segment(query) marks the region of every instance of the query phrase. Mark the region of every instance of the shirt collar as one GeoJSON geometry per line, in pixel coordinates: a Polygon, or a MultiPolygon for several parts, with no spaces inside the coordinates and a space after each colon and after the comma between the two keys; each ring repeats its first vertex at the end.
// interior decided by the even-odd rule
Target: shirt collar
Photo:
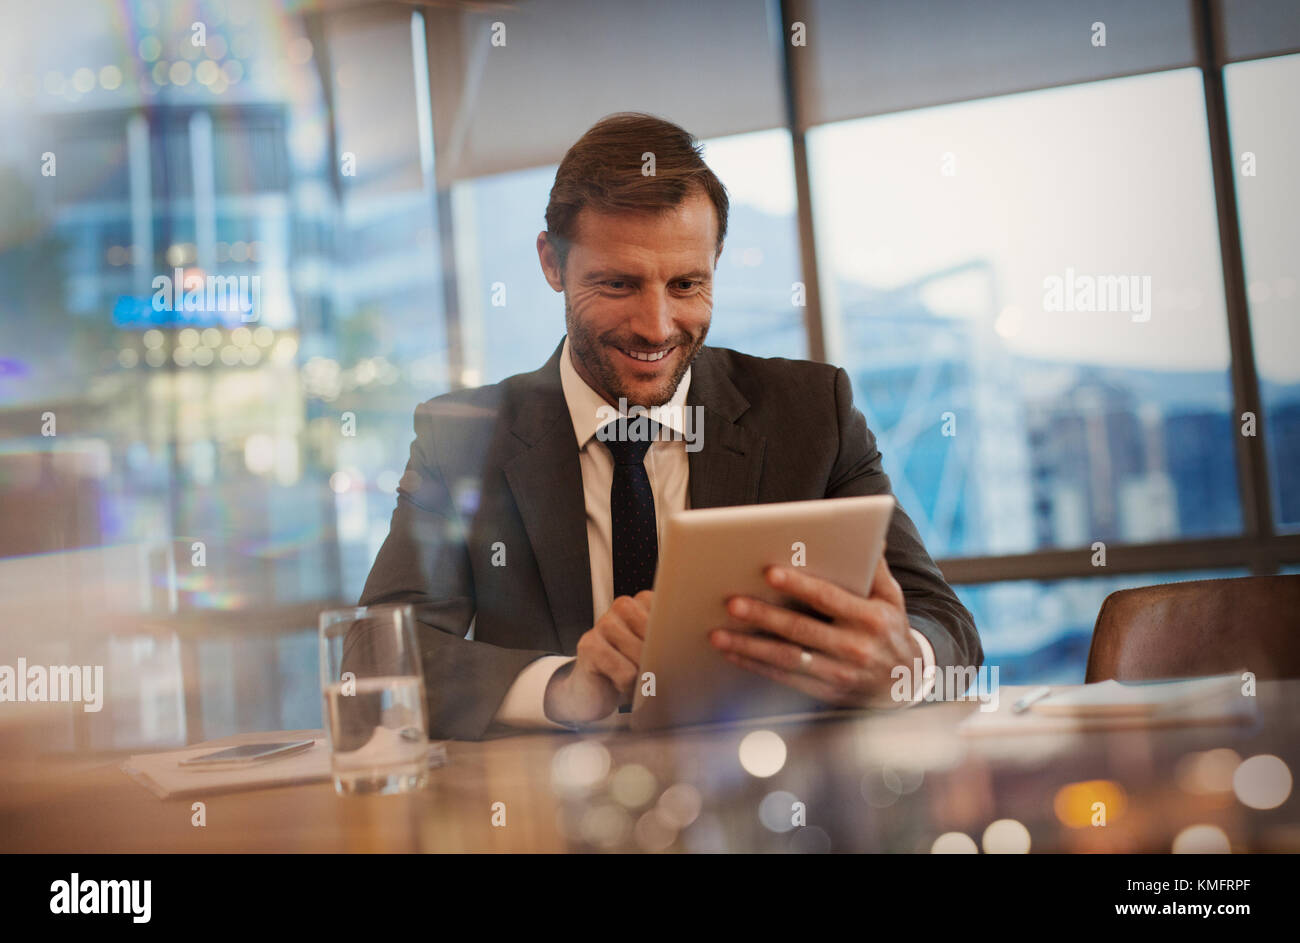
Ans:
{"type": "MultiPolygon", "coordinates": [[[[561,353],[560,366],[561,384],[579,449],[583,449],[600,427],[608,422],[614,408],[586,383],[572,364],[569,339],[566,334],[561,353]]],[[[671,399],[664,406],[651,408],[646,411],[649,418],[685,436],[687,432],[684,419],[685,403],[691,380],[692,368],[688,368],[671,399]]]]}

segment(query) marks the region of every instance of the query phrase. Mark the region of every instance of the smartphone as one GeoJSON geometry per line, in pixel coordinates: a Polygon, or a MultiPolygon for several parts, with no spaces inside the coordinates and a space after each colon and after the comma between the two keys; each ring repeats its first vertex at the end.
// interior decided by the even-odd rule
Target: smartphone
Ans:
{"type": "Polygon", "coordinates": [[[190,758],[180,761],[180,766],[225,766],[246,764],[275,757],[281,757],[306,750],[314,744],[315,740],[310,739],[301,741],[245,744],[190,758]]]}

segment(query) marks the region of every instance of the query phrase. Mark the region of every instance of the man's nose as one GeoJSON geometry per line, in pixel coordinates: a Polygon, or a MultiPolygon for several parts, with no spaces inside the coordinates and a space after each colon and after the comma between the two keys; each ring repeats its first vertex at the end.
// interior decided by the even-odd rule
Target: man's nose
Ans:
{"type": "Polygon", "coordinates": [[[673,319],[670,299],[664,287],[650,287],[642,293],[639,305],[628,326],[634,333],[647,342],[653,344],[664,344],[673,336],[673,319]]]}

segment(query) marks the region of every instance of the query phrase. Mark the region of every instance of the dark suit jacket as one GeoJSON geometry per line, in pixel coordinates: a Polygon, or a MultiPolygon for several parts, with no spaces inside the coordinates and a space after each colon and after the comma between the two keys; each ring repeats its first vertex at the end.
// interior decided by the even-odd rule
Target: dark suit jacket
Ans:
{"type": "MultiPolygon", "coordinates": [[[[560,345],[541,369],[486,386],[435,397],[416,408],[414,441],[387,537],[366,582],[359,604],[416,603],[418,639],[426,682],[431,738],[481,739],[514,679],[527,664],[544,654],[574,654],[578,640],[594,624],[584,501],[578,450],[559,374],[560,345]],[[493,566],[493,553],[505,548],[506,566],[493,566]],[[474,639],[465,638],[474,619],[474,639]]],[[[852,403],[850,380],[843,369],[814,362],[752,357],[732,350],[705,346],[694,363],[686,405],[703,407],[702,449],[689,453],[689,506],[698,508],[891,493],[873,435],[852,403]]],[[[887,536],[887,562],[904,591],[910,624],[932,643],[938,665],[979,665],[984,657],[974,623],[927,553],[912,521],[898,508],[887,536]]]]}

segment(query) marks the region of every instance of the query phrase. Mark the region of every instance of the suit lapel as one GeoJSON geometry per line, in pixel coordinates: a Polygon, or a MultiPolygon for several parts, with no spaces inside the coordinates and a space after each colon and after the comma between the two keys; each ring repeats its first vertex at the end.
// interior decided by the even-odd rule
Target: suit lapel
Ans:
{"type": "Polygon", "coordinates": [[[690,505],[692,509],[729,506],[756,503],[766,439],[734,423],[749,407],[749,403],[722,370],[714,350],[705,346],[695,361],[686,405],[703,407],[704,425],[700,451],[688,452],[690,505]]]}
{"type": "Polygon", "coordinates": [[[517,399],[511,430],[525,448],[504,464],[504,471],[519,511],[540,572],[562,651],[573,651],[579,638],[594,623],[584,496],[576,441],[559,378],[559,348],[545,365],[530,377],[517,399]]]}
{"type": "MultiPolygon", "coordinates": [[[[581,468],[573,429],[559,377],[560,344],[546,365],[528,377],[514,399],[511,429],[523,448],[503,466],[537,562],[562,651],[573,651],[580,636],[593,626],[591,578],[581,468]]],[[[721,507],[756,503],[766,440],[734,422],[749,408],[749,403],[726,375],[712,349],[705,346],[694,363],[687,405],[702,408],[704,426],[698,451],[688,452],[690,508],[721,507]]]]}

